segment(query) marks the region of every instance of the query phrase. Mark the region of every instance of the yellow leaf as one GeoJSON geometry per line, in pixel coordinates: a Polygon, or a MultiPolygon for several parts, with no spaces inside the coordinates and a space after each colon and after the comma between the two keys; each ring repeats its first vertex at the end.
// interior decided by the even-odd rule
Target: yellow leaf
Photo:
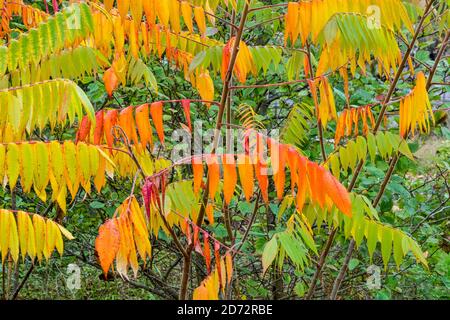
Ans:
{"type": "Polygon", "coordinates": [[[46,238],[45,237],[46,230],[44,229],[46,228],[45,221],[42,217],[36,214],[32,218],[35,231],[35,236],[36,252],[38,260],[41,261],[44,250],[46,238]]]}
{"type": "Polygon", "coordinates": [[[34,186],[35,190],[38,190],[41,199],[45,202],[46,196],[45,189],[48,184],[49,180],[49,158],[47,144],[40,142],[35,144],[36,161],[36,165],[34,173],[34,186]]]}
{"type": "Polygon", "coordinates": [[[182,1],[181,4],[181,10],[183,18],[184,21],[190,33],[192,33],[194,32],[193,28],[192,13],[192,9],[191,4],[187,1],[182,1]]]}
{"type": "MultiPolygon", "coordinates": [[[[200,74],[197,78],[196,85],[197,90],[198,90],[202,100],[209,101],[213,101],[214,97],[214,85],[212,80],[208,72],[206,71],[201,73],[200,74]]],[[[210,104],[211,103],[205,103],[209,108],[210,104]]]]}
{"type": "Polygon", "coordinates": [[[146,1],[144,0],[131,0],[130,3],[130,7],[132,18],[133,18],[136,29],[138,29],[140,25],[142,19],[143,13],[143,1],[146,1]]]}
{"type": "Polygon", "coordinates": [[[30,192],[33,183],[34,169],[34,165],[36,162],[34,158],[35,152],[33,146],[30,144],[27,143],[19,145],[21,155],[20,172],[21,180],[21,184],[24,192],[26,193],[30,192]]]}
{"type": "Polygon", "coordinates": [[[155,3],[155,7],[157,16],[160,22],[163,26],[167,28],[169,27],[170,11],[169,0],[156,0],[155,3]]]}
{"type": "Polygon", "coordinates": [[[6,171],[8,177],[9,185],[11,189],[14,189],[15,185],[16,185],[20,170],[19,149],[17,145],[18,144],[11,143],[9,144],[8,145],[6,159],[7,170],[6,171]]]}
{"type": "Polygon", "coordinates": [[[170,20],[171,28],[175,33],[179,33],[180,31],[180,4],[179,0],[170,0],[170,5],[169,3],[170,11],[170,20]]]}
{"type": "Polygon", "coordinates": [[[195,6],[194,9],[194,17],[198,28],[202,36],[205,36],[206,34],[206,28],[205,15],[203,7],[199,6],[195,6]]]}
{"type": "Polygon", "coordinates": [[[119,13],[123,21],[124,20],[127,18],[127,17],[130,6],[130,1],[132,2],[136,2],[133,0],[117,0],[117,5],[119,13]]]}

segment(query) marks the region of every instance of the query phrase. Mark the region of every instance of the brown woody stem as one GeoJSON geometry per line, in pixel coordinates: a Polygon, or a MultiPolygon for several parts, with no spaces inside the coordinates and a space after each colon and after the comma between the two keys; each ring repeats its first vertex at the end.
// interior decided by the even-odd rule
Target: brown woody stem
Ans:
{"type": "MultiPolygon", "coordinates": [[[[236,33],[235,39],[226,75],[224,81],[216,124],[216,128],[214,138],[211,154],[215,154],[217,148],[224,115],[229,95],[233,72],[236,61],[240,43],[249,10],[249,5],[246,1],[243,9],[239,27],[236,33]]],[[[191,255],[194,248],[194,244],[192,240],[186,251],[187,254],[184,259],[183,268],[183,272],[180,290],[180,300],[185,300],[187,297],[187,289],[188,285],[191,260],[191,255]]],[[[204,219],[205,211],[208,200],[209,179],[208,177],[204,193],[203,191],[202,203],[196,225],[201,226],[204,219]]]]}

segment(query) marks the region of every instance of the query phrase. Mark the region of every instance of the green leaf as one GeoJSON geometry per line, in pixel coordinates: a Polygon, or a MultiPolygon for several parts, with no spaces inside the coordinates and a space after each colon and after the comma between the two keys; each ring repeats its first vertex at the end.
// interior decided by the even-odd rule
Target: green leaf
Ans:
{"type": "Polygon", "coordinates": [[[403,248],[403,234],[398,230],[394,230],[393,233],[394,254],[394,259],[398,267],[400,266],[403,260],[404,255],[403,248]]]}
{"type": "Polygon", "coordinates": [[[340,175],[340,164],[339,159],[337,156],[333,155],[330,158],[331,168],[332,172],[335,177],[339,179],[340,175]]]}
{"type": "Polygon", "coordinates": [[[100,209],[105,207],[105,203],[100,202],[96,201],[94,201],[90,203],[90,207],[94,209],[100,209]]]}
{"type": "Polygon", "coordinates": [[[376,143],[375,136],[371,133],[369,133],[367,137],[367,141],[368,149],[370,156],[372,162],[374,163],[376,154],[376,143]]]}
{"type": "Polygon", "coordinates": [[[406,141],[404,140],[403,139],[400,143],[398,150],[399,152],[408,158],[413,161],[415,161],[414,157],[406,141]]]}
{"type": "Polygon", "coordinates": [[[372,259],[374,251],[375,251],[378,240],[378,224],[374,222],[370,221],[366,224],[367,232],[367,246],[370,259],[372,263],[372,259]]]}
{"type": "Polygon", "coordinates": [[[206,51],[202,51],[196,55],[193,59],[189,67],[189,72],[191,73],[201,65],[203,64],[206,57],[207,53],[206,51]]]}
{"type": "Polygon", "coordinates": [[[392,242],[393,238],[392,229],[388,227],[384,226],[383,225],[381,232],[381,245],[383,262],[386,270],[392,251],[392,242]]]}
{"type": "Polygon", "coordinates": [[[359,160],[365,161],[365,160],[367,153],[367,143],[365,138],[361,136],[358,136],[356,141],[357,149],[359,160]]]}
{"type": "Polygon", "coordinates": [[[305,224],[300,221],[299,220],[301,227],[299,230],[300,234],[301,235],[303,240],[309,249],[310,248],[317,256],[318,254],[317,247],[311,234],[307,227],[306,228],[305,224]]]}
{"type": "Polygon", "coordinates": [[[295,286],[294,291],[295,289],[295,292],[300,298],[304,296],[305,292],[305,288],[302,282],[298,282],[295,286]]]}
{"type": "Polygon", "coordinates": [[[270,265],[272,264],[278,252],[278,245],[276,235],[265,245],[262,257],[263,273],[265,273],[270,265]]]}
{"type": "Polygon", "coordinates": [[[354,259],[354,258],[350,260],[348,266],[349,271],[350,271],[354,270],[359,264],[361,262],[357,259],[354,259]]]}

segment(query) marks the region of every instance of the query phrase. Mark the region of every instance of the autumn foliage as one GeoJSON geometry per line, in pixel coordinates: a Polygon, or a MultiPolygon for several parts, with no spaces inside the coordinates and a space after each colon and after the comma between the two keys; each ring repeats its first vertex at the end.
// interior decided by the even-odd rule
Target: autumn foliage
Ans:
{"type": "MultiPolygon", "coordinates": [[[[96,211],[85,205],[90,201],[113,203],[114,208],[100,204],[102,215],[96,222],[89,263],[101,270],[103,280],[132,282],[142,276],[160,277],[159,253],[164,252],[165,279],[154,282],[163,289],[168,278],[180,299],[212,300],[244,297],[237,280],[248,259],[256,257],[257,277],[282,278],[283,270],[305,279],[307,268],[316,270],[310,281],[307,298],[312,298],[335,236],[350,249],[340,272],[344,278],[354,248],[363,250],[371,260],[380,242],[379,260],[387,270],[391,256],[398,269],[409,253],[426,268],[426,255],[411,234],[386,222],[376,212],[398,161],[403,156],[414,161],[407,139],[430,132],[436,123],[430,89],[437,66],[424,68],[411,56],[434,1],[428,1],[425,7],[398,0],[317,0],[277,3],[241,0],[129,0],[55,1],[36,4],[17,0],[0,2],[0,181],[12,198],[0,212],[0,248],[2,263],[6,269],[27,261],[31,266],[49,260],[55,250],[62,256],[65,240],[76,240],[64,226],[76,210],[96,211]],[[172,151],[185,144],[172,140],[174,129],[194,140],[198,130],[194,123],[202,119],[209,129],[215,129],[208,150],[190,151],[182,159],[174,160],[172,151]],[[18,193],[49,208],[44,214],[26,213],[14,199],[18,193]],[[379,92],[365,91],[368,98],[356,91],[370,81],[377,82],[379,92]],[[230,129],[242,130],[234,150],[228,141],[236,136],[230,129]],[[369,8],[382,10],[378,21],[373,21],[369,8]],[[377,185],[370,185],[364,177],[377,173],[377,185]],[[271,134],[281,128],[279,138],[271,134]]],[[[342,279],[337,275],[331,297],[336,298],[342,279]]]]}

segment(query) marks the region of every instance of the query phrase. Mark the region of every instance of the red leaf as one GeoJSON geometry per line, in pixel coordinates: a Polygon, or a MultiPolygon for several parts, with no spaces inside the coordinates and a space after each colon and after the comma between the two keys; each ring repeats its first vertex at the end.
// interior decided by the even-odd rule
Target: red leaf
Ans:
{"type": "Polygon", "coordinates": [[[191,244],[192,243],[191,232],[191,228],[189,220],[186,217],[185,219],[186,229],[185,231],[187,232],[185,232],[188,244],[191,244]]]}
{"type": "Polygon", "coordinates": [[[142,188],[142,192],[144,203],[146,210],[147,216],[150,217],[151,198],[152,196],[152,188],[151,184],[147,181],[142,188]]]}
{"type": "Polygon", "coordinates": [[[194,244],[195,246],[198,242],[199,238],[199,228],[195,223],[193,226],[194,235],[193,238],[194,244]]]}
{"type": "Polygon", "coordinates": [[[190,100],[182,100],[182,105],[185,116],[186,117],[187,125],[190,131],[192,132],[192,127],[190,111],[190,100]]]}
{"type": "Polygon", "coordinates": [[[53,8],[55,13],[59,11],[59,8],[57,0],[52,0],[53,8]]]}

